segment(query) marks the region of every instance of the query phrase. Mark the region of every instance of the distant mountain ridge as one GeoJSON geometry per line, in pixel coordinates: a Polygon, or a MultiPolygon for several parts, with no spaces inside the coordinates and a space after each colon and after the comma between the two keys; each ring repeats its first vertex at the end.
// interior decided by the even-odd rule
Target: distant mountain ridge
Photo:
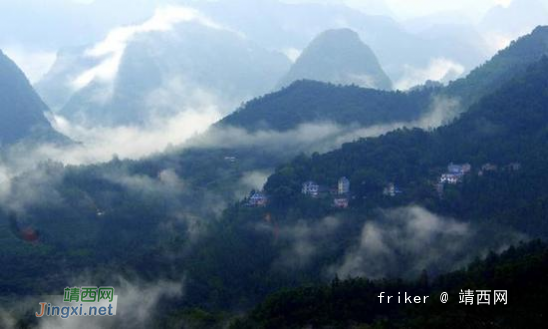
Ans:
{"type": "Polygon", "coordinates": [[[323,32],[312,41],[292,66],[288,74],[281,80],[280,84],[283,88],[298,80],[313,80],[344,85],[355,85],[366,88],[385,90],[392,90],[392,83],[381,67],[377,58],[371,49],[363,43],[357,33],[349,29],[337,29],[323,32]]]}
{"type": "Polygon", "coordinates": [[[134,36],[125,47],[116,71],[111,79],[96,78],[84,86],[76,90],[70,97],[64,96],[71,89],[54,87],[58,84],[70,84],[100,66],[86,56],[86,48],[78,55],[68,52],[39,85],[41,90],[47,93],[49,100],[56,101],[56,106],[66,100],[58,113],[72,120],[86,125],[97,124],[110,126],[123,125],[141,125],[188,110],[215,107],[224,115],[245,100],[264,94],[273,88],[278,80],[289,68],[290,62],[283,54],[265,49],[232,31],[214,27],[198,22],[179,22],[170,31],[144,32],[134,36]],[[64,71],[62,61],[79,66],[79,72],[64,71]]]}
{"type": "Polygon", "coordinates": [[[539,26],[529,34],[521,37],[484,64],[475,69],[468,75],[451,83],[445,87],[430,83],[426,86],[418,87],[406,92],[395,92],[363,89],[355,86],[338,86],[312,81],[298,81],[279,91],[253,100],[220,121],[219,126],[233,126],[253,130],[262,129],[285,130],[292,129],[303,123],[314,122],[331,122],[339,124],[347,124],[356,123],[365,126],[375,124],[418,119],[429,110],[434,96],[460,101],[460,111],[465,111],[472,105],[486,95],[490,94],[515,77],[524,73],[529,66],[548,54],[548,26],[539,26]]]}

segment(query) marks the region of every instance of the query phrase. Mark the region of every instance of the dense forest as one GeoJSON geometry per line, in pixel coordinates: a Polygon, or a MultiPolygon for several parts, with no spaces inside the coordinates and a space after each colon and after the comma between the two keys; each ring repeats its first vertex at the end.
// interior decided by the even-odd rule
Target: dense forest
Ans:
{"type": "Polygon", "coordinates": [[[248,316],[233,323],[232,328],[406,328],[542,328],[545,324],[545,317],[548,306],[545,296],[548,292],[547,278],[548,268],[548,247],[537,241],[511,248],[501,255],[491,254],[483,261],[477,260],[464,269],[443,275],[430,281],[426,274],[413,281],[391,280],[372,281],[367,279],[333,280],[330,285],[316,285],[281,291],[271,296],[253,310],[248,316]],[[405,292],[413,296],[429,296],[424,304],[397,304],[392,299],[392,304],[380,303],[378,297],[381,292],[394,296],[405,292]],[[495,305],[491,295],[490,305],[478,305],[476,290],[488,290],[492,291],[498,289],[507,290],[507,305],[501,304],[495,305]],[[459,304],[459,293],[469,289],[474,291],[474,305],[459,304]],[[446,305],[440,302],[441,292],[448,292],[449,301],[446,305]]]}
{"type": "Polygon", "coordinates": [[[361,88],[356,86],[340,86],[314,81],[302,80],[294,83],[278,92],[267,95],[249,102],[240,109],[219,122],[219,126],[232,126],[244,128],[253,131],[264,129],[284,131],[296,128],[299,124],[310,123],[333,122],[343,125],[356,124],[363,126],[402,121],[409,121],[416,120],[429,109],[430,97],[432,93],[431,89],[418,90],[410,93],[400,92],[392,92],[361,88]]]}

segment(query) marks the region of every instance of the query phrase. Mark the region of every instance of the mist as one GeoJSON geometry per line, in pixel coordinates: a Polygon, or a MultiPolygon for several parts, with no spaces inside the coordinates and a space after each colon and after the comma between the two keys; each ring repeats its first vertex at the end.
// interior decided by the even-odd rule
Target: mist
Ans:
{"type": "Polygon", "coordinates": [[[483,228],[477,224],[469,223],[437,215],[419,206],[411,206],[404,208],[382,211],[378,219],[365,222],[362,229],[359,241],[356,245],[348,249],[340,262],[331,266],[328,272],[342,278],[363,276],[374,279],[379,279],[384,277],[401,278],[416,278],[424,271],[434,275],[461,268],[475,259],[483,257],[491,250],[501,252],[511,245],[527,239],[524,235],[509,230],[505,233],[493,235],[488,228],[483,228]],[[484,239],[484,234],[491,234],[489,239],[484,239]]]}

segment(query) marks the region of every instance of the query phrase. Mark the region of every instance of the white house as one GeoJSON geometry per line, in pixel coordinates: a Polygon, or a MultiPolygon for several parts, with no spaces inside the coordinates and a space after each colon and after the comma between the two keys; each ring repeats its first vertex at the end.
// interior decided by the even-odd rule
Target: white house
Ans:
{"type": "Polygon", "coordinates": [[[350,191],[350,181],[345,177],[341,177],[338,182],[338,193],[339,195],[348,194],[350,191]]]}
{"type": "Polygon", "coordinates": [[[383,195],[386,196],[394,197],[398,194],[400,194],[403,192],[393,183],[388,183],[383,190],[383,195]]]}
{"type": "Polygon", "coordinates": [[[303,182],[302,190],[302,194],[311,196],[316,197],[318,196],[319,192],[319,188],[320,188],[318,184],[312,181],[308,181],[304,183],[303,182]]]}
{"type": "Polygon", "coordinates": [[[254,192],[249,199],[248,204],[249,206],[258,207],[263,207],[267,205],[268,201],[268,199],[266,195],[260,192],[254,192]]]}
{"type": "Polygon", "coordinates": [[[347,198],[335,198],[334,201],[333,205],[335,208],[344,209],[348,208],[349,204],[349,202],[347,198]]]}
{"type": "Polygon", "coordinates": [[[448,165],[448,173],[453,174],[460,175],[464,175],[471,171],[471,165],[467,163],[465,164],[454,164],[452,163],[448,165]]]}
{"type": "Polygon", "coordinates": [[[445,173],[444,175],[443,173],[440,179],[440,183],[445,183],[454,185],[460,182],[462,178],[462,175],[451,173],[445,173]]]}

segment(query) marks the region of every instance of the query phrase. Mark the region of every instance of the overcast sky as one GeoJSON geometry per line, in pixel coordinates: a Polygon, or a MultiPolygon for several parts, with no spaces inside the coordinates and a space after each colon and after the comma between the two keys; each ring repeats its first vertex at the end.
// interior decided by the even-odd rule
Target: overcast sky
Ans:
{"type": "Polygon", "coordinates": [[[307,1],[312,2],[344,3],[352,7],[360,9],[367,12],[370,5],[379,6],[383,2],[396,17],[402,19],[407,19],[419,16],[422,16],[438,12],[453,11],[458,11],[471,17],[476,18],[484,13],[490,8],[496,5],[502,5],[507,6],[511,0],[383,0],[309,0],[291,0],[295,2],[303,2],[307,1]]]}
{"type": "MultiPolygon", "coordinates": [[[[490,8],[496,5],[508,6],[512,0],[284,0],[284,2],[303,2],[332,3],[345,4],[362,10],[368,12],[373,8],[378,10],[378,8],[385,7],[393,14],[401,19],[407,19],[419,16],[427,15],[438,12],[453,11],[458,11],[471,17],[476,18],[482,15],[490,8]]],[[[72,0],[70,1],[81,3],[90,3],[96,0],[72,0]]],[[[213,0],[193,0],[196,1],[215,1],[213,0]]],[[[548,5],[548,0],[543,0],[548,5]]]]}

